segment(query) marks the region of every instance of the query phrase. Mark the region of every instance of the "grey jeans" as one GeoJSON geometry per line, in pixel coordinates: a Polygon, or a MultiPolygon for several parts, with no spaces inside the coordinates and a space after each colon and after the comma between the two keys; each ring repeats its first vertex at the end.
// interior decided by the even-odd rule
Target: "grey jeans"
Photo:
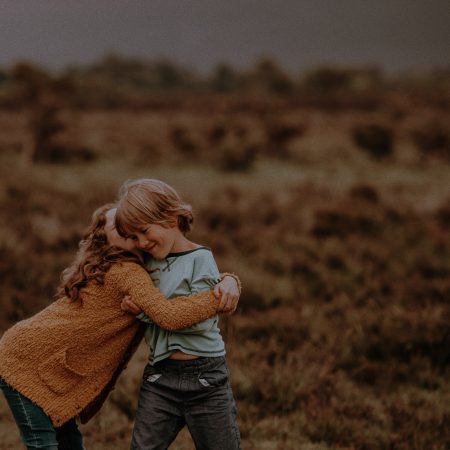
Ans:
{"type": "Polygon", "coordinates": [[[155,364],[146,366],[141,387],[131,446],[131,450],[166,450],[186,424],[189,429],[197,450],[240,450],[240,436],[236,420],[236,408],[230,384],[225,357],[215,357],[213,358],[201,358],[190,361],[178,361],[167,359],[155,364]]]}

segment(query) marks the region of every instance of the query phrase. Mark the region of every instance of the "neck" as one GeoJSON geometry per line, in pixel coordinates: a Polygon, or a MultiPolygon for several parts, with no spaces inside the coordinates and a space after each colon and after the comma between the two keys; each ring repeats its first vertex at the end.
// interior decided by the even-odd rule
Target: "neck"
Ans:
{"type": "Polygon", "coordinates": [[[199,247],[199,245],[194,243],[186,238],[183,234],[179,233],[181,234],[175,239],[174,244],[171,249],[169,253],[175,253],[187,251],[192,250],[199,247]]]}

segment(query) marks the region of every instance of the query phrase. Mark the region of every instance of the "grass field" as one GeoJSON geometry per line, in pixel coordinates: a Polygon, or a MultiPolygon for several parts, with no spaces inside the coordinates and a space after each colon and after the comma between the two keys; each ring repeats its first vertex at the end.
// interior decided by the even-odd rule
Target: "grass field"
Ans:
{"type": "MultiPolygon", "coordinates": [[[[221,321],[238,409],[243,450],[413,449],[418,450],[450,450],[450,331],[450,161],[444,153],[426,152],[412,139],[423,118],[437,117],[444,123],[450,123],[450,111],[412,108],[400,115],[389,104],[382,110],[363,112],[289,108],[261,113],[248,110],[230,112],[188,109],[177,111],[67,111],[65,128],[58,138],[60,142],[90,149],[91,159],[84,161],[71,156],[70,147],[62,162],[27,162],[24,156],[31,141],[24,112],[0,112],[0,276],[2,288],[0,330],[35,312],[51,301],[61,270],[70,262],[82,231],[95,207],[115,198],[119,185],[128,178],[147,177],[160,178],[174,186],[193,206],[196,216],[192,240],[212,247],[221,270],[237,272],[244,285],[238,313],[221,321]],[[377,123],[394,131],[393,151],[385,158],[372,155],[356,144],[352,131],[356,125],[377,123]]],[[[102,411],[83,430],[88,450],[128,449],[132,424],[129,415],[134,409],[147,350],[142,345],[102,411]]],[[[0,449],[19,449],[21,444],[4,399],[0,398],[0,449]]],[[[194,448],[185,429],[171,448],[181,450],[194,448]]]]}

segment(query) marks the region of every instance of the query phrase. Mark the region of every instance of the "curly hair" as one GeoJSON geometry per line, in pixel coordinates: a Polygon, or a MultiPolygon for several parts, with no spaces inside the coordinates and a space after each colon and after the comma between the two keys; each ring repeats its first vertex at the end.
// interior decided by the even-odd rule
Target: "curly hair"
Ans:
{"type": "Polygon", "coordinates": [[[108,244],[107,236],[105,231],[106,217],[107,212],[115,207],[115,204],[109,203],[98,208],[93,214],[91,224],[88,228],[79,244],[79,249],[73,263],[62,272],[61,276],[61,280],[56,293],[56,298],[66,297],[73,301],[80,299],[80,290],[90,282],[93,281],[103,286],[105,275],[113,263],[121,261],[132,261],[140,264],[141,262],[137,255],[114,246],[108,244]]]}

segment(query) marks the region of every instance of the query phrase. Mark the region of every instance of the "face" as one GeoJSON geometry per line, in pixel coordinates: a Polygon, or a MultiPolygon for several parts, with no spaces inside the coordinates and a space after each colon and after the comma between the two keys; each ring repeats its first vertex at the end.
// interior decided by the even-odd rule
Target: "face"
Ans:
{"type": "Polygon", "coordinates": [[[134,241],[130,239],[126,239],[122,237],[118,234],[114,225],[114,221],[116,212],[116,208],[110,210],[105,214],[106,218],[105,231],[107,236],[108,242],[111,246],[115,246],[123,249],[129,251],[135,250],[135,245],[134,241]]]}
{"type": "Polygon", "coordinates": [[[147,224],[141,229],[136,231],[130,238],[134,243],[136,247],[152,255],[153,258],[158,259],[163,259],[172,251],[180,233],[178,227],[175,225],[167,227],[157,224],[147,224]]]}

